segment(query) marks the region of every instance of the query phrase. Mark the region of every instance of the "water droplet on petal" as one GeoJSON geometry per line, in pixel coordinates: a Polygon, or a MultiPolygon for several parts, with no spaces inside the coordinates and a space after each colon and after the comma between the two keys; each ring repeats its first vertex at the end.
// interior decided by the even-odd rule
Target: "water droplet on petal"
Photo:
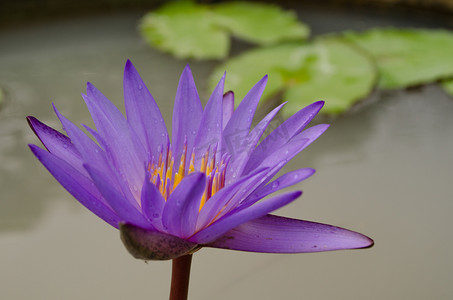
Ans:
{"type": "Polygon", "coordinates": [[[299,177],[298,173],[297,175],[296,173],[294,176],[294,179],[298,179],[299,177]]]}
{"type": "Polygon", "coordinates": [[[138,89],[141,90],[142,90],[143,86],[142,88],[142,85],[138,85],[138,89]]]}
{"type": "Polygon", "coordinates": [[[286,150],[285,153],[286,155],[289,154],[289,150],[286,150]]]}
{"type": "Polygon", "coordinates": [[[272,188],[274,189],[278,187],[279,186],[279,182],[276,181],[272,183],[272,188]]]}
{"type": "Polygon", "coordinates": [[[196,133],[195,129],[194,131],[193,129],[192,134],[195,135],[196,133]]]}

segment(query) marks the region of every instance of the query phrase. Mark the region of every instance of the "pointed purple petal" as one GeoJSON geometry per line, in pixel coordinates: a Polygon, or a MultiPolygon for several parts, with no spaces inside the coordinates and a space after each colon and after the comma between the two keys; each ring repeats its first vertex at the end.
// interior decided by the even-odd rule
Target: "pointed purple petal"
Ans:
{"type": "Polygon", "coordinates": [[[167,260],[176,258],[191,253],[198,246],[195,244],[174,236],[138,227],[128,223],[120,223],[120,233],[121,239],[126,248],[132,256],[138,259],[149,260],[167,260]]]}
{"type": "Polygon", "coordinates": [[[239,146],[237,141],[239,141],[247,136],[249,132],[258,103],[266,85],[268,76],[266,75],[250,90],[241,102],[233,114],[229,121],[224,130],[224,137],[227,149],[230,154],[234,154],[239,146]]]}
{"type": "MultiPolygon", "coordinates": [[[[260,157],[260,164],[256,167],[260,168],[267,167],[272,167],[277,165],[281,162],[288,162],[320,136],[329,126],[325,124],[321,124],[313,126],[307,129],[295,136],[287,143],[280,147],[281,148],[276,149],[266,157],[260,157]]],[[[274,174],[272,176],[276,174],[280,169],[276,169],[274,174]]],[[[245,174],[249,171],[245,170],[244,172],[245,174]]]]}
{"type": "Polygon", "coordinates": [[[237,181],[223,188],[213,195],[205,204],[201,210],[198,217],[196,230],[199,230],[205,227],[217,217],[221,216],[221,212],[228,206],[230,206],[237,196],[239,199],[242,195],[238,194],[238,191],[249,191],[245,188],[254,183],[260,179],[267,170],[268,169],[263,170],[258,170],[255,172],[246,176],[244,176],[237,181]]]}
{"type": "Polygon", "coordinates": [[[105,199],[119,216],[123,222],[125,221],[147,229],[153,229],[152,225],[145,218],[132,204],[127,197],[120,192],[115,188],[106,182],[105,175],[100,172],[94,168],[88,165],[84,165],[93,180],[94,183],[105,199]]]}
{"type": "MultiPolygon", "coordinates": [[[[54,109],[59,119],[62,124],[64,129],[67,133],[71,140],[74,145],[83,158],[84,162],[89,164],[100,170],[107,175],[111,173],[111,169],[107,161],[105,152],[78,127],[66,118],[59,112],[54,105],[54,109]]],[[[107,176],[107,179],[112,185],[114,181],[111,176],[107,176]]],[[[88,176],[87,171],[83,167],[83,173],[88,176]]]]}
{"type": "Polygon", "coordinates": [[[229,121],[234,112],[234,95],[233,91],[227,91],[223,96],[223,121],[222,119],[223,126],[222,128],[224,129],[229,121]]]}
{"type": "MultiPolygon", "coordinates": [[[[194,144],[196,153],[202,153],[204,154],[209,147],[214,147],[217,143],[217,148],[220,152],[221,147],[222,137],[222,106],[225,75],[223,75],[213,92],[203,112],[198,131],[194,144]]],[[[196,166],[199,166],[201,162],[201,157],[196,157],[197,161],[196,166]]]]}
{"type": "Polygon", "coordinates": [[[118,228],[118,223],[120,219],[114,211],[104,203],[101,195],[97,189],[93,185],[91,180],[76,170],[66,162],[50,153],[34,145],[29,145],[31,150],[34,154],[62,186],[83,205],[99,217],[114,227],[118,228]]]}
{"type": "Polygon", "coordinates": [[[236,151],[229,162],[228,167],[226,174],[226,184],[228,185],[238,177],[242,175],[245,166],[252,152],[255,148],[259,140],[268,126],[271,121],[274,117],[285,104],[285,102],[273,110],[261,120],[247,136],[242,142],[243,146],[240,149],[240,151],[236,151]]]}
{"type": "Polygon", "coordinates": [[[137,187],[143,184],[145,165],[149,158],[137,136],[129,126],[126,120],[120,111],[100,92],[91,84],[87,83],[87,95],[83,97],[92,116],[98,132],[108,147],[106,150],[112,157],[113,163],[116,169],[123,174],[127,181],[129,186],[133,186],[137,187]]]}
{"type": "Polygon", "coordinates": [[[201,118],[203,110],[201,104],[192,74],[189,66],[187,65],[180,78],[175,100],[172,122],[172,148],[176,163],[179,161],[184,147],[185,138],[187,138],[187,149],[192,150],[197,132],[199,128],[201,118]]]}
{"type": "Polygon", "coordinates": [[[263,158],[268,156],[277,148],[286,143],[296,135],[300,133],[306,126],[317,114],[324,105],[324,101],[318,101],[306,107],[299,111],[284,122],[267,136],[256,148],[252,154],[249,160],[246,168],[246,172],[250,172],[254,168],[259,165],[263,158]]]}
{"type": "Polygon", "coordinates": [[[165,200],[160,192],[154,184],[149,179],[148,175],[143,186],[141,196],[141,205],[142,211],[145,216],[158,231],[163,231],[162,219],[162,215],[165,204],[165,200]]]}
{"type": "Polygon", "coordinates": [[[218,239],[204,246],[211,247],[255,252],[276,253],[299,253],[361,248],[370,247],[373,245],[373,240],[359,233],[330,225],[270,215],[265,216],[242,224],[231,230],[218,239]]]}
{"type": "Polygon", "coordinates": [[[266,199],[236,213],[228,215],[220,219],[208,227],[200,231],[190,238],[189,241],[199,244],[207,244],[217,239],[230,230],[246,222],[262,217],[275,210],[288,204],[300,196],[302,192],[298,191],[276,196],[272,198],[266,199]]]}
{"type": "Polygon", "coordinates": [[[293,171],[292,171],[285,174],[264,186],[256,190],[251,196],[254,198],[260,199],[265,197],[277,191],[288,187],[298,183],[306,179],[314,174],[316,170],[309,168],[305,168],[293,171]]]}
{"type": "Polygon", "coordinates": [[[54,155],[62,159],[79,171],[79,172],[86,173],[82,165],[83,165],[82,157],[75,147],[71,142],[70,138],[39,121],[39,120],[31,116],[30,115],[27,119],[29,125],[37,136],[41,141],[48,151],[54,155]]]}
{"type": "Polygon", "coordinates": [[[127,121],[140,139],[143,144],[147,147],[147,151],[150,152],[151,156],[158,157],[157,149],[161,145],[167,145],[168,137],[167,129],[161,113],[154,99],[137,71],[131,62],[127,60],[124,72],[124,81],[123,79],[125,106],[127,117],[127,121]]]}
{"type": "Polygon", "coordinates": [[[206,184],[206,177],[204,173],[193,173],[184,178],[172,193],[167,201],[163,211],[162,222],[168,233],[183,238],[185,238],[193,234],[195,230],[201,200],[206,184]]]}

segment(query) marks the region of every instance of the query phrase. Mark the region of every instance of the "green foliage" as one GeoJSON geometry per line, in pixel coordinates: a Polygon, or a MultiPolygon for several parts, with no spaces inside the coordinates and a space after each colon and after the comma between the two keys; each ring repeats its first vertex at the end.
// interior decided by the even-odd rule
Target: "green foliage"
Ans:
{"type": "Polygon", "coordinates": [[[215,85],[223,72],[227,70],[226,90],[233,90],[238,100],[242,99],[253,84],[257,82],[263,74],[269,74],[269,80],[262,98],[268,98],[278,92],[283,91],[283,100],[288,102],[283,111],[287,116],[317,100],[326,100],[326,105],[322,112],[332,114],[337,114],[344,111],[355,102],[366,96],[372,89],[376,76],[376,72],[373,64],[368,57],[347,44],[336,38],[321,38],[310,44],[298,43],[290,43],[249,51],[228,61],[217,68],[210,80],[211,88],[215,85]]]}
{"type": "Polygon", "coordinates": [[[230,34],[251,42],[264,45],[271,44],[290,39],[305,39],[309,33],[308,27],[300,23],[292,12],[285,12],[276,6],[256,3],[238,2],[233,2],[209,6],[194,3],[190,1],[179,1],[169,3],[156,10],[145,15],[141,22],[140,28],[143,36],[149,44],[161,50],[172,54],[179,58],[214,59],[226,58],[230,47],[230,34]]]}
{"type": "Polygon", "coordinates": [[[356,43],[370,53],[376,62],[380,74],[379,87],[385,89],[392,89],[421,84],[437,80],[445,77],[449,77],[453,76],[453,35],[450,31],[440,30],[406,29],[389,29],[374,29],[361,33],[348,32],[344,35],[348,40],[356,43]]]}
{"type": "Polygon", "coordinates": [[[265,4],[245,2],[226,2],[212,7],[217,16],[220,26],[229,30],[234,35],[244,40],[263,45],[271,45],[285,40],[304,39],[309,36],[309,28],[305,25],[299,22],[296,15],[290,11],[284,11],[276,5],[265,4]]]}
{"type": "MultiPolygon", "coordinates": [[[[150,44],[179,58],[220,59],[227,57],[230,46],[230,34],[261,46],[232,58],[218,66],[210,78],[210,85],[213,89],[225,70],[227,73],[226,89],[233,90],[240,101],[252,86],[265,74],[269,74],[269,80],[263,95],[263,100],[279,94],[284,101],[288,101],[283,110],[284,115],[289,115],[318,99],[327,101],[323,112],[329,114],[341,114],[357,101],[366,97],[370,92],[376,82],[380,88],[387,89],[401,88],[453,77],[453,34],[447,30],[402,29],[387,28],[381,29],[373,29],[363,32],[349,32],[319,38],[309,43],[304,41],[309,34],[309,28],[298,20],[296,15],[290,11],[285,11],[275,5],[243,2],[227,2],[209,5],[195,3],[191,1],[180,1],[169,3],[146,15],[142,20],[140,28],[143,35],[150,44]]],[[[453,80],[447,80],[442,83],[445,90],[453,96],[453,80]]]]}
{"type": "Polygon", "coordinates": [[[155,11],[145,15],[141,22],[141,33],[148,43],[161,50],[170,53],[179,58],[214,58],[218,59],[227,56],[230,43],[229,37],[226,31],[218,27],[213,12],[206,6],[198,5],[188,1],[182,1],[180,2],[171,2],[155,11]]]}

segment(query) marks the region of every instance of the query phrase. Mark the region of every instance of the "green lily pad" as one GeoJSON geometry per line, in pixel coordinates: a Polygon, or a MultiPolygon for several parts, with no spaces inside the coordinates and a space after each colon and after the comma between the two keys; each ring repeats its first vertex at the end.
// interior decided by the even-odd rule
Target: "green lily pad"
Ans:
{"type": "Polygon", "coordinates": [[[310,44],[296,43],[289,43],[261,49],[252,50],[230,60],[216,69],[209,82],[212,88],[226,69],[226,89],[235,91],[236,99],[242,99],[250,88],[266,73],[270,76],[262,99],[268,98],[283,90],[283,100],[288,102],[283,109],[284,115],[290,115],[307,105],[319,100],[325,100],[326,102],[323,112],[329,114],[338,114],[348,109],[352,104],[368,95],[372,88],[376,77],[376,70],[371,60],[359,51],[339,39],[329,38],[321,38],[310,44]]]}
{"type": "Polygon", "coordinates": [[[176,2],[171,2],[154,11],[144,16],[141,22],[140,28],[143,36],[149,44],[165,52],[168,52],[179,58],[211,58],[218,59],[226,56],[230,45],[230,41],[227,32],[216,25],[215,17],[211,10],[205,5],[198,5],[189,1],[178,1],[176,2]]]}
{"type": "Polygon", "coordinates": [[[449,80],[445,80],[442,82],[442,86],[447,93],[453,97],[453,79],[447,79],[449,80]]]}
{"type": "Polygon", "coordinates": [[[285,40],[304,39],[308,37],[309,33],[309,28],[305,25],[299,22],[295,13],[291,11],[285,11],[275,5],[245,2],[226,2],[213,7],[218,19],[219,25],[229,30],[234,35],[244,40],[263,45],[271,45],[285,40]]]}
{"type": "Polygon", "coordinates": [[[290,39],[303,39],[308,35],[309,31],[307,27],[298,21],[296,16],[290,12],[285,12],[276,6],[264,4],[236,2],[208,6],[188,1],[177,1],[167,3],[158,9],[145,15],[141,21],[140,30],[142,35],[149,44],[163,51],[168,52],[179,58],[214,59],[220,59],[227,56],[230,46],[230,34],[234,35],[248,41],[260,44],[269,44],[290,39]]]}
{"type": "Polygon", "coordinates": [[[361,33],[356,33],[350,32],[345,34],[345,38],[356,43],[368,51],[376,61],[380,73],[379,86],[384,89],[392,89],[399,88],[431,82],[445,77],[449,77],[453,76],[453,57],[452,53],[453,45],[453,33],[445,30],[400,29],[374,29],[361,33]]]}

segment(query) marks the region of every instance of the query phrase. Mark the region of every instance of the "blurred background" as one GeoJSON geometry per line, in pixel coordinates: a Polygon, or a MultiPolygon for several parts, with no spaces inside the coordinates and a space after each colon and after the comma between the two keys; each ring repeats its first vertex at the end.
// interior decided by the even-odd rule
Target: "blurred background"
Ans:
{"type": "MultiPolygon", "coordinates": [[[[222,59],[203,59],[178,58],[149,46],[139,30],[141,19],[147,12],[157,10],[163,2],[138,0],[46,1],[21,0],[0,2],[0,299],[167,299],[169,290],[171,263],[135,261],[126,251],[119,239],[119,233],[84,208],[64,190],[32,155],[26,144],[39,142],[27,125],[25,117],[31,114],[55,129],[62,130],[51,106],[52,101],[63,114],[77,124],[92,124],[80,94],[85,91],[86,82],[90,81],[123,111],[122,72],[127,58],[132,60],[157,102],[169,127],[178,79],[185,65],[190,64],[203,104],[210,95],[209,78],[222,63],[257,46],[233,37],[227,57],[222,59]]],[[[452,227],[453,192],[450,186],[453,176],[453,98],[436,80],[406,88],[386,89],[370,86],[370,91],[352,106],[339,114],[320,116],[315,122],[331,122],[329,130],[285,167],[284,172],[304,167],[316,168],[316,175],[290,189],[303,189],[304,195],[291,205],[278,211],[279,215],[332,224],[361,232],[376,240],[372,249],[296,255],[259,254],[212,249],[202,249],[194,255],[189,299],[453,299],[452,227]]],[[[275,2],[284,9],[294,11],[296,18],[309,25],[312,37],[352,30],[359,31],[385,27],[453,30],[453,2],[448,0],[428,1],[326,1],[320,4],[302,1],[275,2]]],[[[259,111],[260,115],[275,104],[277,93],[259,111]]]]}

